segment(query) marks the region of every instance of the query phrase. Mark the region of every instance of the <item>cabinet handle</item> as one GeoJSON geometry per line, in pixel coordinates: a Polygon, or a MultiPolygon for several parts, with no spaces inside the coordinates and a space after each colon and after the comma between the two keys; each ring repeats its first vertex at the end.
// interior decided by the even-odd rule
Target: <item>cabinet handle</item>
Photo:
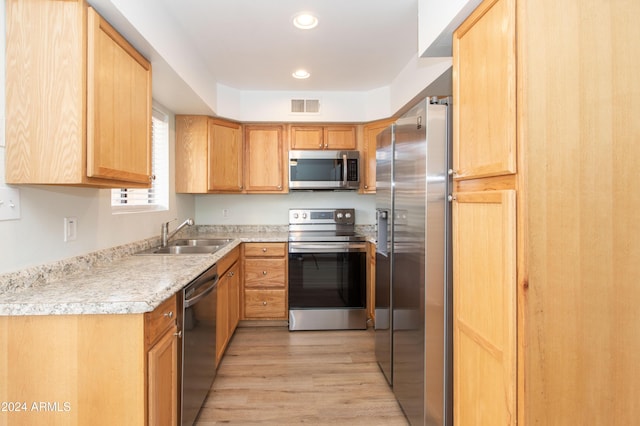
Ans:
{"type": "Polygon", "coordinates": [[[182,336],[182,331],[180,330],[181,331],[176,331],[178,332],[174,333],[174,337],[175,336],[179,338],[183,337],[182,336]]]}
{"type": "Polygon", "coordinates": [[[164,313],[164,317],[172,318],[174,314],[172,313],[174,312],[170,311],[166,313],[164,313]]]}
{"type": "Polygon", "coordinates": [[[267,275],[267,271],[266,270],[262,272],[264,277],[265,276],[267,275]]]}

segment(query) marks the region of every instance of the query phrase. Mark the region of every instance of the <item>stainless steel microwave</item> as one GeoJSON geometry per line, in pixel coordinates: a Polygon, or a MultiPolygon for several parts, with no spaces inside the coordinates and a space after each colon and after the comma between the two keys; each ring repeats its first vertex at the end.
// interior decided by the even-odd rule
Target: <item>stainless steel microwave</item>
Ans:
{"type": "Polygon", "coordinates": [[[316,151],[292,150],[289,154],[289,190],[357,190],[359,186],[359,151],[320,150],[316,151]]]}

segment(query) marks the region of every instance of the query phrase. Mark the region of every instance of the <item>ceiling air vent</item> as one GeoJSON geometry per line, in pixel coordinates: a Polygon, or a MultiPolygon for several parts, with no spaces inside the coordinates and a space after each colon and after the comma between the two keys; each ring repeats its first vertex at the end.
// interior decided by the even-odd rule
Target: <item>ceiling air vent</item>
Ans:
{"type": "Polygon", "coordinates": [[[319,99],[291,99],[291,113],[320,113],[320,103],[319,99]]]}

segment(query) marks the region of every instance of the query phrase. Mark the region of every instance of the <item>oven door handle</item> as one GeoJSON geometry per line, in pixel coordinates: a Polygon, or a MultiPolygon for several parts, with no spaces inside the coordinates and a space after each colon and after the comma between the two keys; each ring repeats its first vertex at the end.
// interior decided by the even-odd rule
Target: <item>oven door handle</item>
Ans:
{"type": "Polygon", "coordinates": [[[299,243],[301,242],[289,242],[289,253],[325,253],[348,252],[366,252],[366,242],[356,243],[350,242],[346,243],[324,242],[313,243],[309,242],[299,243]]]}

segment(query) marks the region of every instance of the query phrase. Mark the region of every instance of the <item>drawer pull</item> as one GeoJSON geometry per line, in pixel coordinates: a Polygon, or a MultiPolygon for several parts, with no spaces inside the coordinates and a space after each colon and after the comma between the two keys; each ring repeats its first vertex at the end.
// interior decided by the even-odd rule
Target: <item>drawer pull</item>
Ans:
{"type": "Polygon", "coordinates": [[[172,313],[174,312],[170,311],[166,313],[164,313],[164,317],[172,318],[174,314],[172,313]]]}
{"type": "Polygon", "coordinates": [[[265,254],[267,252],[267,248],[265,247],[266,248],[262,248],[262,250],[265,254]]]}
{"type": "Polygon", "coordinates": [[[263,276],[266,276],[267,275],[267,271],[266,270],[262,272],[263,276]]]}

